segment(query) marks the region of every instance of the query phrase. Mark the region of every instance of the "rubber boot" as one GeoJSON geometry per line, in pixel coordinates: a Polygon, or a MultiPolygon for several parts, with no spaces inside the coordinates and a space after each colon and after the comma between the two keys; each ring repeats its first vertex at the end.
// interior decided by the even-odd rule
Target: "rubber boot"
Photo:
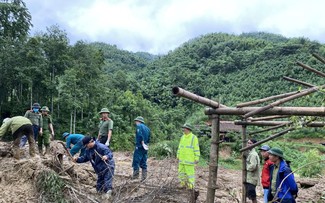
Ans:
{"type": "Polygon", "coordinates": [[[50,146],[46,146],[45,155],[49,155],[50,153],[50,146]]]}
{"type": "Polygon", "coordinates": [[[136,179],[139,178],[139,170],[134,170],[133,173],[132,179],[136,179]]]}
{"type": "Polygon", "coordinates": [[[142,176],[141,181],[142,181],[146,180],[147,176],[147,169],[143,169],[142,172],[142,176]]]}
{"type": "Polygon", "coordinates": [[[39,147],[38,149],[40,157],[41,156],[43,156],[43,148],[39,147]]]}

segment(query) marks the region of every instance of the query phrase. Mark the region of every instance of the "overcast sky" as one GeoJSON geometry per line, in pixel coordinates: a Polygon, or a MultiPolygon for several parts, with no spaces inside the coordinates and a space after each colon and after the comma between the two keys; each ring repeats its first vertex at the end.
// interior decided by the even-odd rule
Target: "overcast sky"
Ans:
{"type": "Polygon", "coordinates": [[[99,41],[114,45],[121,49],[135,52],[142,51],[154,54],[164,54],[174,49],[190,39],[209,33],[220,32],[232,34],[239,34],[246,32],[264,31],[282,35],[286,37],[304,37],[324,43],[325,39],[325,13],[324,9],[325,1],[319,0],[213,0],[24,0],[32,16],[33,29],[32,27],[31,35],[38,31],[46,31],[46,27],[57,25],[62,29],[66,31],[71,42],[74,43],[78,40],[89,42],[99,41]]]}

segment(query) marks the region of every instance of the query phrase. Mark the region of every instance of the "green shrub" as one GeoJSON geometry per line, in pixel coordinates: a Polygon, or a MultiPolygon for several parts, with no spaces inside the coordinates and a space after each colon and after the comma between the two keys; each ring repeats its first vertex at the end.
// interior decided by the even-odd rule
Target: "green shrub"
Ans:
{"type": "Polygon", "coordinates": [[[300,166],[307,165],[297,171],[298,173],[304,177],[314,177],[321,174],[323,166],[324,168],[324,163],[322,162],[322,158],[318,151],[319,150],[313,149],[305,153],[303,153],[303,156],[298,160],[300,166]],[[314,163],[310,164],[308,164],[312,162],[314,163]]]}
{"type": "Polygon", "coordinates": [[[176,155],[178,147],[179,141],[175,140],[171,140],[173,141],[166,141],[160,142],[150,146],[149,155],[149,156],[159,158],[172,157],[176,157],[176,155]]]}

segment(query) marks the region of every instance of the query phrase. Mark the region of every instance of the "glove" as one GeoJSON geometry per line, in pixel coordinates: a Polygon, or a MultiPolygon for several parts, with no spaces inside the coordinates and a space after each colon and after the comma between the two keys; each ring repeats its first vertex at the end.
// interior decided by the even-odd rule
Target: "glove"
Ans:
{"type": "Polygon", "coordinates": [[[149,149],[148,145],[147,145],[143,143],[142,145],[145,150],[147,151],[149,149]]]}
{"type": "Polygon", "coordinates": [[[109,146],[109,140],[107,140],[105,144],[108,148],[109,146]]]}

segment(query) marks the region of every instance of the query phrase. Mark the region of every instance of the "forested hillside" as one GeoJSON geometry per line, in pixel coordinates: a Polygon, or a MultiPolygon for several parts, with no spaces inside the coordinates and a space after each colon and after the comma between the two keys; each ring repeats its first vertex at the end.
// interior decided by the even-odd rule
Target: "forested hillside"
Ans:
{"type": "MultiPolygon", "coordinates": [[[[7,116],[23,115],[34,102],[49,106],[53,117],[57,139],[65,131],[75,132],[94,135],[97,129],[98,121],[98,113],[103,106],[108,108],[114,121],[114,137],[112,145],[115,149],[128,149],[132,145],[134,128],[133,119],[139,115],[143,116],[153,132],[153,142],[178,138],[181,132],[180,127],[185,121],[191,120],[194,124],[200,122],[201,117],[194,116],[198,112],[203,112],[203,106],[187,100],[173,96],[170,89],[174,86],[178,86],[202,96],[217,100],[226,105],[232,106],[238,103],[299,89],[300,87],[283,80],[281,76],[288,76],[317,85],[324,84],[324,79],[302,69],[295,65],[295,61],[300,61],[324,72],[325,66],[311,57],[311,53],[315,52],[325,57],[325,48],[322,44],[303,38],[289,38],[269,33],[246,33],[239,36],[221,33],[208,34],[191,40],[165,55],[157,56],[142,52],[134,53],[119,49],[115,46],[99,42],[91,43],[79,41],[75,44],[71,45],[66,33],[57,26],[51,26],[47,30],[30,37],[28,33],[31,23],[31,16],[22,1],[16,1],[18,5],[22,10],[21,20],[24,26],[10,26],[11,16],[1,16],[7,23],[0,23],[0,106],[1,120],[7,116]]],[[[315,95],[295,101],[290,105],[313,106],[322,106],[322,94],[315,95]]],[[[9,5],[3,4],[1,8],[11,10],[12,15],[18,15],[9,5]]]]}

